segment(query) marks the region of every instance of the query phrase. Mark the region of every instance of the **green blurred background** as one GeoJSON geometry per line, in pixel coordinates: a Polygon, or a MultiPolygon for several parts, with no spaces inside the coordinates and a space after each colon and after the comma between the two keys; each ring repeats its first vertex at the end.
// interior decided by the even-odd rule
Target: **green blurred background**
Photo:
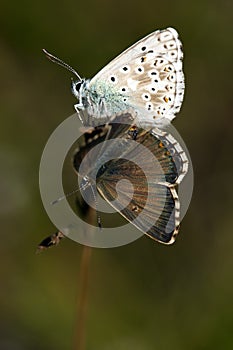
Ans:
{"type": "Polygon", "coordinates": [[[67,239],[57,247],[35,256],[36,245],[46,236],[55,230],[46,213],[41,202],[38,183],[38,171],[41,154],[45,144],[52,131],[66,118],[74,112],[73,105],[75,101],[70,92],[70,74],[49,62],[40,50],[46,48],[74,66],[83,77],[91,77],[104,65],[132,43],[156,29],[172,26],[178,30],[184,45],[185,58],[186,92],[183,107],[174,124],[184,139],[192,157],[195,175],[195,187],[191,205],[181,227],[181,231],[176,244],[170,247],[162,246],[145,237],[129,245],[113,249],[95,249],[92,256],[87,329],[87,350],[143,350],[167,349],[188,350],[233,349],[232,274],[232,255],[233,233],[232,206],[232,84],[233,42],[232,38],[233,20],[233,3],[229,0],[215,1],[211,0],[197,1],[140,1],[112,0],[88,1],[45,1],[35,2],[23,0],[19,2],[2,1],[0,16],[1,127],[0,131],[1,189],[0,302],[1,315],[0,324],[0,350],[53,349],[73,349],[75,328],[77,317],[77,300],[80,290],[79,270],[82,246],[67,239]]]}

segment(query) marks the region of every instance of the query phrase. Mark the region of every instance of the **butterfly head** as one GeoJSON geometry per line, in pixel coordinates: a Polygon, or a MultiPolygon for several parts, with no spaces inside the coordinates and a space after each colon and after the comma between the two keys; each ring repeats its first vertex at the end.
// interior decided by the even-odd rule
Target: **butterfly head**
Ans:
{"type": "Polygon", "coordinates": [[[89,80],[82,79],[80,80],[73,80],[72,78],[71,89],[71,90],[73,94],[78,100],[78,104],[75,105],[75,108],[77,111],[85,109],[85,108],[87,105],[87,94],[88,96],[87,89],[88,91],[89,80]]]}

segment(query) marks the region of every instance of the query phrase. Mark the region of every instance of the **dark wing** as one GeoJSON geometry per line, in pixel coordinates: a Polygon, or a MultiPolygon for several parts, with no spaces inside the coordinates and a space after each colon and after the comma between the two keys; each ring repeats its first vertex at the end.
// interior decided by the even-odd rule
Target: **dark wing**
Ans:
{"type": "MultiPolygon", "coordinates": [[[[123,216],[140,230],[157,241],[168,244],[173,243],[178,232],[180,221],[180,204],[177,192],[179,184],[187,172],[188,166],[188,160],[183,150],[177,141],[167,132],[156,130],[149,131],[123,124],[116,121],[90,129],[85,135],[84,145],[80,147],[74,156],[74,168],[81,177],[87,177],[91,183],[96,183],[99,192],[105,200],[123,216]],[[80,173],[80,164],[85,159],[85,165],[80,173]],[[129,182],[131,183],[133,190],[130,190],[129,182]],[[106,140],[112,141],[105,145],[106,140]]],[[[129,118],[130,114],[123,114],[122,117],[129,118]]]]}
{"type": "Polygon", "coordinates": [[[131,113],[125,113],[114,117],[111,123],[106,124],[93,127],[90,127],[84,134],[84,141],[78,148],[75,152],[73,159],[73,164],[74,168],[78,175],[85,176],[95,167],[99,165],[95,162],[103,156],[106,151],[106,147],[101,148],[101,152],[98,146],[90,156],[88,156],[88,152],[94,149],[98,144],[102,143],[107,140],[119,138],[126,137],[128,130],[134,119],[131,113]],[[85,162],[85,173],[81,175],[79,170],[81,162],[83,161],[84,157],[86,157],[85,162]]]}
{"type": "MultiPolygon", "coordinates": [[[[160,242],[169,244],[173,243],[178,232],[179,224],[179,209],[180,205],[176,189],[176,181],[178,177],[177,169],[169,150],[161,140],[150,133],[139,129],[137,137],[137,143],[134,148],[129,146],[128,151],[125,143],[122,152],[124,158],[111,160],[102,167],[98,173],[97,180],[97,189],[103,197],[106,200],[130,222],[143,232],[152,238],[160,242]],[[129,190],[129,182],[132,184],[133,190],[129,190]],[[138,165],[140,158],[142,166],[138,165]],[[120,180],[128,180],[120,182],[120,186],[118,185],[120,180]],[[152,152],[149,155],[148,151],[152,152]]],[[[121,147],[121,142],[118,147],[121,147]]]]}

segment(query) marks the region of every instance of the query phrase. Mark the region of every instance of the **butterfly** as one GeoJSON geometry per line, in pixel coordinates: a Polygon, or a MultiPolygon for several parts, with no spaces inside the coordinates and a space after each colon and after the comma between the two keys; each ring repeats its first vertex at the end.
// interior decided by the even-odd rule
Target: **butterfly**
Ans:
{"type": "Polygon", "coordinates": [[[109,63],[98,73],[91,79],[83,79],[79,75],[73,68],[45,50],[43,50],[47,57],[52,61],[64,67],[72,72],[78,78],[72,82],[72,92],[79,102],[74,106],[81,120],[85,123],[85,110],[90,117],[95,119],[110,118],[115,115],[132,109],[136,114],[135,124],[136,123],[143,127],[147,125],[161,127],[170,123],[170,122],[180,110],[184,95],[184,76],[182,66],[183,54],[182,49],[182,45],[177,32],[174,28],[169,28],[162,30],[158,30],[150,34],[134,44],[109,63]]]}
{"type": "MultiPolygon", "coordinates": [[[[93,127],[89,127],[83,135],[83,139],[73,157],[73,167],[80,180],[80,188],[83,198],[80,202],[82,215],[87,216],[90,206],[98,204],[96,192],[117,212],[142,232],[158,242],[171,245],[175,240],[178,233],[181,219],[180,208],[179,187],[189,170],[189,161],[185,152],[179,142],[167,131],[162,131],[156,128],[148,131],[135,125],[133,116],[131,112],[127,112],[115,116],[110,123],[93,127]],[[134,190],[130,190],[129,182],[134,190]]],[[[38,246],[38,251],[57,245],[65,235],[59,231],[44,239],[38,246]]],[[[101,231],[95,234],[101,235],[101,231]]]]}
{"type": "Polygon", "coordinates": [[[84,134],[84,143],[76,150],[73,160],[73,167],[81,179],[80,188],[84,189],[84,199],[86,190],[91,187],[93,194],[96,186],[97,191],[104,200],[133,225],[151,238],[161,243],[170,244],[174,242],[179,231],[180,221],[180,204],[178,192],[178,187],[188,171],[189,160],[181,146],[173,136],[166,131],[155,129],[148,130],[135,126],[132,120],[132,114],[127,112],[116,116],[110,123],[104,125],[91,128],[84,134]],[[129,191],[129,182],[133,186],[133,191],[129,191]]]}

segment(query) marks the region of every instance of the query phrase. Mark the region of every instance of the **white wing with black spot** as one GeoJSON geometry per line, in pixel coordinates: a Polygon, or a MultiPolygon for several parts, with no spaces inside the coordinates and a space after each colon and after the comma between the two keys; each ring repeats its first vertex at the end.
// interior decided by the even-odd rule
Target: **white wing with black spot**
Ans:
{"type": "MultiPolygon", "coordinates": [[[[109,87],[110,91],[114,91],[118,99],[122,99],[122,108],[126,105],[134,109],[137,113],[139,120],[151,124],[167,123],[173,119],[176,113],[180,110],[184,94],[184,77],[182,67],[182,63],[183,55],[181,42],[175,29],[171,28],[163,30],[158,30],[150,34],[133,45],[122,53],[101,70],[90,82],[90,87],[97,89],[104,84],[109,87]]],[[[106,105],[114,104],[114,99],[108,101],[108,96],[106,99],[106,105]]]]}

